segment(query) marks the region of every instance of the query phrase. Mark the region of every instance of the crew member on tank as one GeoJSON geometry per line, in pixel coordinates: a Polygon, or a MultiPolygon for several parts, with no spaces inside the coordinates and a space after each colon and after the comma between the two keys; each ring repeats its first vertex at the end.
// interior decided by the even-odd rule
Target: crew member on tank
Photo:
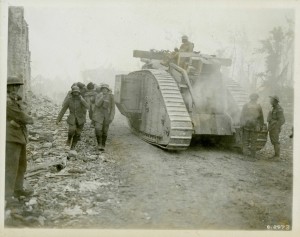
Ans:
{"type": "Polygon", "coordinates": [[[189,38],[185,35],[183,35],[182,38],[182,43],[180,47],[179,52],[193,52],[194,46],[194,44],[187,39],[189,38]]]}
{"type": "Polygon", "coordinates": [[[258,131],[259,131],[263,128],[264,120],[262,109],[260,104],[257,103],[258,98],[259,98],[258,94],[254,93],[250,95],[250,102],[246,103],[243,107],[241,114],[240,121],[243,131],[243,154],[248,155],[250,151],[250,155],[254,158],[256,157],[256,146],[258,131]]]}
{"type": "Polygon", "coordinates": [[[101,84],[100,91],[101,92],[96,95],[95,104],[95,108],[93,112],[93,120],[95,123],[95,133],[99,150],[104,151],[108,134],[109,126],[112,121],[113,121],[115,113],[115,106],[114,97],[110,90],[109,85],[105,84],[101,84]]]}

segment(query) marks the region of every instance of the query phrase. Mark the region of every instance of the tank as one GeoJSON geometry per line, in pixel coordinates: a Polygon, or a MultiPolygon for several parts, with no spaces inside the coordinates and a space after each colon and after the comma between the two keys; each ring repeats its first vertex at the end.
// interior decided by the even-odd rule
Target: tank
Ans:
{"type": "MultiPolygon", "coordinates": [[[[242,148],[242,130],[239,123],[240,115],[243,105],[249,100],[249,96],[238,83],[230,79],[222,77],[221,68],[231,66],[231,59],[219,58],[213,55],[208,55],[197,53],[158,51],[153,50],[149,51],[133,50],[133,56],[141,59],[144,64],[141,70],[135,71],[128,74],[117,75],[115,79],[115,101],[120,113],[127,118],[129,126],[136,135],[147,142],[168,150],[185,150],[190,146],[192,139],[203,138],[212,138],[236,148],[242,148]]],[[[265,125],[263,130],[258,132],[257,149],[263,148],[267,140],[267,130],[265,125]]]]}

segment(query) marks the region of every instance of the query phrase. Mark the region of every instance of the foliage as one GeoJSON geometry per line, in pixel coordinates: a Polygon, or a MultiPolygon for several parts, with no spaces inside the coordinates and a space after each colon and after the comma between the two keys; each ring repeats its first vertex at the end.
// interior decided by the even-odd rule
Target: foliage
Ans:
{"type": "Polygon", "coordinates": [[[275,27],[270,31],[268,37],[265,39],[260,41],[261,46],[255,52],[264,56],[265,66],[265,71],[256,74],[257,78],[262,79],[262,87],[264,91],[268,94],[276,94],[280,95],[281,89],[284,87],[291,87],[293,66],[293,56],[294,38],[293,21],[287,18],[288,27],[285,28],[281,26],[275,27]]]}

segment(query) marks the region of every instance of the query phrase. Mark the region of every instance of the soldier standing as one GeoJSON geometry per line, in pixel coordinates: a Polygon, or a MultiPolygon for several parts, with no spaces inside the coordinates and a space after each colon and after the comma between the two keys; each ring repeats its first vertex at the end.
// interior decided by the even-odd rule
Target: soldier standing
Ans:
{"type": "Polygon", "coordinates": [[[258,98],[259,98],[258,94],[254,93],[250,95],[250,102],[246,103],[243,107],[240,119],[240,121],[243,131],[243,154],[248,155],[250,150],[251,157],[255,158],[256,156],[256,152],[257,132],[259,131],[263,128],[264,120],[263,114],[261,106],[257,102],[258,98]]]}
{"type": "Polygon", "coordinates": [[[272,106],[272,110],[269,112],[267,120],[268,122],[268,127],[269,135],[271,142],[274,147],[275,155],[271,158],[279,158],[280,156],[280,150],[279,135],[281,131],[281,126],[285,123],[285,119],[282,107],[279,104],[279,100],[278,96],[274,95],[276,96],[270,96],[270,102],[272,106]]]}
{"type": "Polygon", "coordinates": [[[69,109],[69,115],[67,119],[67,123],[69,124],[68,137],[66,144],[69,146],[71,145],[71,150],[74,150],[77,143],[79,141],[82,130],[86,121],[86,111],[89,107],[87,102],[84,99],[80,93],[80,91],[79,87],[75,86],[72,87],[72,91],[71,93],[72,97],[67,98],[67,99],[64,103],[62,108],[57,118],[56,124],[58,124],[61,120],[67,109],[69,109]]]}
{"type": "Polygon", "coordinates": [[[21,79],[17,77],[8,77],[7,86],[6,130],[6,149],[5,172],[5,197],[8,206],[12,203],[14,199],[12,198],[13,194],[15,197],[24,196],[29,196],[34,192],[27,190],[25,190],[23,186],[25,172],[27,167],[26,149],[26,145],[28,141],[27,135],[27,131],[26,124],[33,124],[33,119],[23,111],[18,102],[21,98],[17,94],[20,88],[23,83],[21,79]]]}
{"type": "Polygon", "coordinates": [[[93,119],[95,122],[95,133],[99,150],[104,151],[105,146],[108,133],[109,126],[112,121],[113,121],[115,113],[115,106],[114,97],[110,90],[109,85],[105,84],[102,84],[100,89],[100,93],[96,95],[95,104],[95,109],[93,113],[93,119]]]}

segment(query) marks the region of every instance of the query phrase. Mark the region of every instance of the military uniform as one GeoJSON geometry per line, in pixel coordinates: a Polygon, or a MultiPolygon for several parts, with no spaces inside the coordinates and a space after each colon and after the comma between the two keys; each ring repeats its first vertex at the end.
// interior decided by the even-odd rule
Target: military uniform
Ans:
{"type": "MultiPolygon", "coordinates": [[[[67,119],[67,122],[69,126],[67,143],[68,145],[72,142],[71,149],[74,149],[78,141],[79,141],[82,130],[86,121],[86,111],[89,107],[88,103],[81,97],[73,97],[74,96],[67,98],[67,99],[64,103],[62,108],[57,118],[57,123],[60,122],[67,109],[69,109],[69,115],[67,119]]],[[[79,90],[78,87],[74,87],[73,86],[72,92],[73,94],[75,88],[75,90],[79,90]]]]}
{"type": "Polygon", "coordinates": [[[14,193],[20,193],[24,192],[23,185],[25,172],[27,167],[26,149],[26,145],[28,141],[27,136],[27,131],[26,124],[33,124],[33,119],[23,111],[20,105],[19,105],[15,96],[9,93],[7,96],[6,121],[6,149],[5,172],[5,197],[8,201],[12,197],[14,193]]]}
{"type": "Polygon", "coordinates": [[[88,104],[89,108],[88,110],[89,112],[89,117],[92,121],[94,106],[95,108],[95,102],[96,92],[93,88],[92,90],[87,90],[85,93],[84,99],[85,99],[88,104]]]}
{"type": "Polygon", "coordinates": [[[260,105],[255,102],[257,101],[251,101],[248,103],[246,103],[243,107],[241,115],[240,121],[243,131],[243,153],[247,155],[250,151],[252,157],[255,157],[256,153],[257,132],[261,130],[263,126],[264,122],[264,119],[262,109],[260,105]]]}
{"type": "MultiPolygon", "coordinates": [[[[278,104],[274,104],[272,110],[269,112],[267,120],[268,122],[268,128],[270,140],[272,144],[274,147],[275,153],[275,157],[279,157],[280,153],[280,148],[279,135],[281,131],[281,127],[285,122],[284,112],[281,106],[277,103],[278,104]]],[[[275,99],[277,98],[279,97],[275,97],[275,99]]]]}
{"type": "MultiPolygon", "coordinates": [[[[109,91],[105,96],[102,92],[98,94],[97,95],[95,101],[95,108],[93,114],[93,120],[95,123],[95,134],[97,139],[98,147],[100,150],[104,149],[107,137],[109,126],[112,121],[113,121],[115,113],[115,107],[114,96],[109,91]]],[[[106,88],[109,90],[108,86],[106,88]]]]}
{"type": "Polygon", "coordinates": [[[183,43],[182,43],[179,50],[181,52],[193,52],[194,44],[188,41],[187,41],[183,43]]]}

